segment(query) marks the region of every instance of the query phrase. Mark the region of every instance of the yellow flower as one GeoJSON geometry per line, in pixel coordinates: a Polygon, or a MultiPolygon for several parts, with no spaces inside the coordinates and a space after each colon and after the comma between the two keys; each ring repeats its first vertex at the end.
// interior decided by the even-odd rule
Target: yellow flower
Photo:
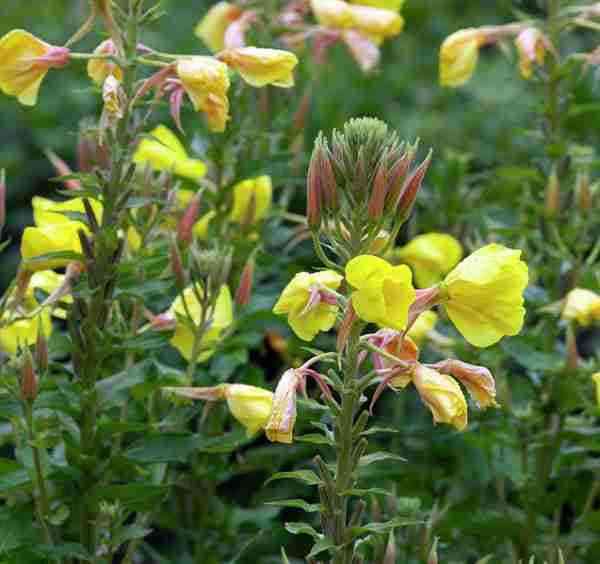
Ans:
{"type": "Polygon", "coordinates": [[[413,382],[422,400],[432,413],[435,423],[447,423],[453,426],[462,431],[467,425],[467,404],[463,393],[457,382],[450,375],[442,374],[431,368],[418,364],[415,369],[413,376],[413,382]]]}
{"type": "Polygon", "coordinates": [[[209,226],[211,221],[216,215],[215,211],[211,210],[199,218],[193,229],[194,234],[198,239],[203,240],[207,238],[209,226]]]}
{"type": "MultiPolygon", "coordinates": [[[[197,298],[194,288],[190,286],[184,290],[183,295],[176,298],[169,310],[170,315],[177,319],[175,332],[170,342],[181,354],[186,360],[191,361],[193,353],[196,332],[198,331],[203,315],[202,307],[197,298]],[[188,320],[186,309],[192,318],[188,320]]],[[[204,333],[200,342],[200,353],[197,360],[202,363],[215,353],[215,346],[224,330],[228,328],[233,321],[233,308],[231,295],[228,287],[223,285],[220,290],[208,329],[204,333]]],[[[204,291],[198,284],[195,289],[201,297],[204,291]]]]}
{"type": "Polygon", "coordinates": [[[353,26],[354,22],[354,18],[349,4],[341,0],[311,0],[310,2],[313,13],[318,23],[323,26],[337,28],[348,28],[353,26]]]}
{"type": "Polygon", "coordinates": [[[65,267],[74,258],[60,258],[42,259],[41,257],[50,253],[71,252],[81,254],[82,250],[78,232],[82,228],[80,222],[68,222],[45,225],[40,227],[27,227],[23,234],[21,245],[21,252],[24,268],[34,271],[65,267]]]}
{"type": "Polygon", "coordinates": [[[438,317],[436,313],[430,310],[428,310],[420,314],[409,330],[407,334],[410,337],[419,345],[428,335],[433,329],[437,323],[438,317]]]}
{"type": "Polygon", "coordinates": [[[197,25],[194,32],[196,36],[200,38],[212,52],[216,52],[221,51],[224,47],[224,43],[225,33],[230,24],[241,15],[241,11],[237,6],[225,1],[221,1],[211,7],[207,13],[197,25]]]}
{"type": "Polygon", "coordinates": [[[201,111],[205,113],[211,131],[220,132],[224,131],[227,122],[229,118],[229,102],[227,95],[230,84],[227,65],[211,57],[201,56],[196,56],[179,60],[177,64],[177,74],[196,111],[201,111]]]}
{"type": "Polygon", "coordinates": [[[394,256],[411,266],[417,285],[422,288],[429,287],[441,281],[442,277],[446,274],[459,262],[463,255],[462,247],[454,237],[441,233],[427,233],[414,238],[405,246],[395,251],[394,256]]]}
{"type": "Polygon", "coordinates": [[[192,399],[199,399],[209,401],[226,400],[229,408],[233,416],[246,428],[247,434],[250,437],[266,426],[271,414],[273,402],[273,393],[267,390],[253,386],[241,384],[224,384],[214,387],[175,387],[163,388],[165,392],[192,399]]]}
{"type": "Polygon", "coordinates": [[[596,389],[596,399],[598,407],[600,408],[600,372],[597,372],[592,375],[592,379],[595,385],[596,389]]]}
{"type": "Polygon", "coordinates": [[[398,12],[401,10],[405,0],[349,0],[354,4],[358,4],[372,7],[387,10],[398,12]]]}
{"type": "Polygon", "coordinates": [[[297,273],[283,291],[273,310],[275,314],[287,314],[289,324],[296,335],[307,342],[314,339],[318,332],[331,330],[335,322],[338,308],[334,297],[328,290],[338,290],[343,277],[333,271],[327,270],[311,274],[305,272],[297,273]]]}
{"type": "Polygon", "coordinates": [[[378,44],[387,38],[395,36],[401,32],[404,26],[404,19],[396,12],[389,10],[381,9],[368,6],[354,5],[349,5],[350,12],[352,17],[352,28],[364,34],[378,44]]]}
{"type": "Polygon", "coordinates": [[[170,129],[163,125],[159,125],[151,131],[150,135],[141,140],[134,154],[133,161],[141,165],[149,164],[153,170],[171,172],[194,181],[200,180],[206,173],[206,165],[200,160],[189,158],[185,149],[177,137],[170,129]]]}
{"type": "Polygon", "coordinates": [[[477,64],[479,49],[485,41],[485,35],[480,30],[473,28],[468,28],[454,33],[445,39],[440,49],[440,60],[439,64],[440,84],[444,86],[455,87],[461,86],[469,80],[474,72],[477,64]]]}
{"type": "Polygon", "coordinates": [[[409,308],[415,298],[415,291],[412,285],[412,277],[410,269],[406,265],[393,266],[381,258],[371,255],[361,255],[351,260],[346,266],[346,280],[356,289],[352,294],[352,303],[357,315],[365,321],[376,323],[383,327],[387,327],[398,330],[404,329],[407,323],[409,308]]]}
{"type": "Polygon", "coordinates": [[[525,314],[523,294],[528,282],[528,267],[520,258],[521,251],[512,249],[496,244],[490,244],[478,250],[458,264],[456,268],[450,272],[440,286],[441,300],[451,320],[464,337],[472,344],[479,347],[486,347],[492,345],[506,335],[516,335],[522,328],[525,314]]]}
{"type": "Polygon", "coordinates": [[[270,84],[280,87],[288,88],[294,85],[293,70],[298,63],[297,57],[289,51],[274,49],[251,47],[240,47],[223,51],[218,55],[219,59],[238,72],[247,83],[255,87],[262,87],[270,84]]]}
{"type": "MultiPolygon", "coordinates": [[[[110,60],[104,59],[90,59],[87,65],[87,72],[89,77],[98,85],[103,85],[107,77],[111,75],[115,77],[117,80],[122,81],[123,77],[123,73],[120,67],[110,60]]],[[[98,45],[94,51],[94,54],[99,55],[115,55],[117,52],[116,48],[112,39],[107,39],[98,45]]]]}
{"type": "Polygon", "coordinates": [[[542,33],[535,28],[530,27],[523,30],[517,37],[515,42],[519,55],[519,67],[521,75],[524,79],[530,79],[533,73],[533,64],[543,65],[546,52],[546,41],[542,33]]]}
{"type": "Polygon", "coordinates": [[[233,188],[233,207],[230,216],[231,221],[244,224],[249,224],[258,222],[265,218],[270,209],[272,201],[272,184],[270,176],[264,175],[255,178],[247,179],[236,184],[233,188]]]}
{"type": "Polygon", "coordinates": [[[467,389],[472,398],[475,400],[480,408],[484,409],[491,406],[497,407],[498,405],[495,400],[496,394],[496,390],[495,381],[490,371],[485,367],[466,363],[456,359],[449,359],[438,363],[434,366],[436,370],[442,373],[451,375],[462,383],[467,389]]]}
{"type": "Polygon", "coordinates": [[[301,378],[295,369],[288,369],[282,376],[277,386],[273,399],[273,408],[268,422],[265,428],[266,434],[268,439],[273,442],[289,443],[293,443],[293,432],[297,414],[296,409],[296,394],[301,378]]]}
{"type": "Polygon", "coordinates": [[[595,320],[600,320],[600,295],[588,289],[576,288],[568,293],[565,299],[562,314],[562,318],[571,321],[575,321],[582,326],[589,326],[595,320]]]}
{"type": "Polygon", "coordinates": [[[23,30],[12,30],[0,39],[0,88],[5,94],[16,97],[21,104],[31,106],[36,104],[40,86],[49,69],[66,65],[69,59],[69,49],[52,46],[23,30]]]}
{"type": "MultiPolygon", "coordinates": [[[[88,232],[86,225],[75,218],[68,216],[69,212],[76,214],[85,214],[85,209],[82,198],[73,198],[60,202],[36,196],[32,198],[32,203],[35,226],[42,227],[48,225],[56,225],[70,223],[77,223],[80,228],[88,232]]],[[[102,221],[103,208],[101,203],[96,200],[88,199],[91,207],[98,222],[102,221]]]]}

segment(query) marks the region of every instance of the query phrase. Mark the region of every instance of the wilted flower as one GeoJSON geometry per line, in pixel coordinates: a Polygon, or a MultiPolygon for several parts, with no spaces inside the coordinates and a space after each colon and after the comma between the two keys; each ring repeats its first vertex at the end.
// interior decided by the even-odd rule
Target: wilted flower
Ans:
{"type": "MultiPolygon", "coordinates": [[[[204,291],[200,285],[196,285],[195,289],[191,286],[185,289],[182,294],[177,297],[169,309],[169,314],[177,320],[175,332],[170,342],[181,354],[187,361],[192,361],[196,336],[201,329],[200,325],[204,312],[196,294],[203,296],[204,291]],[[188,318],[188,312],[191,318],[188,318]]],[[[215,346],[219,340],[223,331],[229,327],[233,320],[233,308],[231,295],[228,287],[224,285],[221,288],[211,315],[207,320],[208,326],[204,330],[198,349],[199,355],[196,361],[203,362],[214,354],[215,346]]]]}
{"type": "Polygon", "coordinates": [[[177,137],[170,129],[163,125],[159,125],[151,131],[148,137],[142,138],[134,154],[133,159],[135,163],[144,165],[149,164],[154,170],[159,171],[173,172],[175,174],[194,181],[200,180],[206,173],[206,165],[200,160],[189,157],[184,147],[177,137]]]}
{"type": "MultiPolygon", "coordinates": [[[[101,58],[93,58],[88,62],[87,69],[89,77],[98,85],[102,85],[108,76],[114,76],[117,80],[121,81],[123,77],[123,73],[121,68],[113,62],[109,60],[101,58]]],[[[94,51],[94,55],[116,55],[117,51],[116,47],[112,39],[107,39],[98,45],[94,51]]]]}
{"type": "Polygon", "coordinates": [[[0,88],[5,94],[16,97],[21,104],[31,106],[36,104],[40,86],[46,74],[50,68],[59,68],[65,66],[69,61],[69,49],[50,45],[23,30],[12,30],[0,39],[0,88]]]}
{"type": "Polygon", "coordinates": [[[376,323],[381,326],[401,330],[406,327],[409,307],[415,298],[415,293],[412,283],[412,276],[409,268],[405,265],[393,266],[386,261],[373,255],[361,255],[351,260],[346,266],[346,278],[348,282],[355,290],[352,294],[352,303],[357,315],[365,321],[376,323]]]}
{"type": "Polygon", "coordinates": [[[564,301],[562,313],[562,318],[571,321],[575,321],[582,326],[589,326],[594,320],[600,320],[600,295],[590,290],[581,288],[575,288],[568,293],[564,301]]]}
{"type": "Polygon", "coordinates": [[[305,272],[296,274],[283,291],[273,310],[275,314],[287,314],[289,324],[296,335],[307,342],[313,340],[318,332],[331,330],[335,322],[338,308],[336,296],[329,291],[338,289],[342,281],[342,276],[330,270],[310,274],[305,272]]]}
{"type": "Polygon", "coordinates": [[[311,0],[311,7],[315,17],[319,24],[327,27],[338,28],[345,28],[352,27],[354,20],[349,4],[341,0],[311,0]]]}
{"type": "Polygon", "coordinates": [[[492,406],[498,406],[497,402],[495,401],[496,393],[495,381],[490,371],[485,367],[466,363],[456,359],[449,359],[433,365],[435,369],[445,374],[450,374],[464,385],[472,397],[482,409],[492,406]]]}
{"type": "Polygon", "coordinates": [[[548,40],[545,37],[538,29],[532,27],[528,27],[521,31],[515,41],[519,56],[519,66],[520,72],[523,78],[528,79],[532,76],[534,64],[543,65],[548,44],[548,40]]]}
{"type": "Polygon", "coordinates": [[[237,222],[245,225],[257,223],[266,217],[270,209],[272,202],[272,184],[270,176],[263,175],[258,177],[247,179],[237,183],[233,187],[233,205],[230,217],[231,221],[237,222]]]}
{"type": "Polygon", "coordinates": [[[228,49],[218,54],[217,58],[238,72],[246,82],[255,87],[262,87],[269,84],[286,88],[292,87],[294,83],[293,70],[298,63],[297,56],[288,51],[283,50],[252,47],[242,47],[238,48],[228,49]]]}
{"type": "Polygon", "coordinates": [[[479,53],[479,49],[484,43],[486,39],[485,34],[482,30],[474,28],[467,28],[469,29],[460,30],[452,34],[445,39],[440,49],[440,59],[439,64],[440,84],[444,86],[456,87],[464,84],[470,79],[476,67],[479,53]]]}
{"type": "Polygon", "coordinates": [[[107,76],[104,82],[102,92],[102,98],[104,103],[103,114],[103,119],[110,125],[123,118],[125,106],[126,104],[125,95],[122,89],[120,81],[112,74],[107,76]]]}
{"type": "Polygon", "coordinates": [[[225,34],[228,28],[241,14],[240,8],[226,1],[222,1],[213,5],[197,25],[194,31],[195,35],[200,38],[211,51],[215,53],[222,50],[225,46],[225,34]]]}
{"type": "Polygon", "coordinates": [[[350,5],[349,7],[352,19],[352,28],[364,34],[378,44],[382,42],[386,39],[397,35],[401,32],[404,26],[404,20],[397,12],[389,10],[359,5],[350,5]]]}
{"type": "Polygon", "coordinates": [[[274,394],[272,411],[268,422],[265,428],[266,434],[268,439],[273,442],[292,443],[294,426],[296,419],[296,393],[303,380],[302,374],[298,371],[294,369],[288,369],[280,379],[274,394]]]}
{"type": "Polygon", "coordinates": [[[441,233],[429,233],[414,237],[407,245],[396,250],[394,256],[411,266],[417,285],[422,288],[428,287],[440,282],[444,275],[448,273],[462,258],[463,252],[460,243],[452,236],[441,233]]]}
{"type": "Polygon", "coordinates": [[[522,328],[525,314],[523,293],[528,281],[528,267],[520,258],[521,251],[512,249],[496,244],[490,244],[476,251],[457,265],[446,277],[440,286],[441,300],[451,320],[464,337],[472,344],[479,347],[486,347],[492,345],[506,335],[516,335],[522,328]]]}

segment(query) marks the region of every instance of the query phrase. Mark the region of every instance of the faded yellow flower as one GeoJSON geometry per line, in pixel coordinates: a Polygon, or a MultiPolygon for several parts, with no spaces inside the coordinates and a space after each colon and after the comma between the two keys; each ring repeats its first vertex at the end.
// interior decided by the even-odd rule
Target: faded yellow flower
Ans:
{"type": "MultiPolygon", "coordinates": [[[[114,76],[117,80],[122,81],[123,77],[122,69],[112,61],[105,59],[90,59],[87,65],[87,72],[89,77],[98,85],[102,85],[108,76],[114,76]]],[[[112,39],[107,39],[98,45],[94,51],[95,55],[117,55],[117,50],[112,39]]]]}
{"type": "Polygon", "coordinates": [[[230,24],[234,21],[241,15],[241,10],[236,6],[224,0],[213,5],[197,25],[194,31],[195,35],[201,39],[210,50],[214,53],[222,50],[225,46],[224,41],[226,31],[230,24]]]}
{"type": "Polygon", "coordinates": [[[440,84],[444,86],[457,87],[466,83],[471,77],[476,67],[480,48],[485,41],[485,35],[481,30],[474,28],[470,28],[458,31],[447,37],[441,45],[439,57],[439,66],[440,84]]]}
{"type": "Polygon", "coordinates": [[[582,326],[588,326],[594,321],[600,321],[600,295],[590,290],[581,288],[575,288],[568,293],[564,301],[562,314],[562,318],[571,321],[575,321],[582,326]]]}
{"type": "Polygon", "coordinates": [[[378,44],[382,42],[386,39],[397,35],[401,32],[404,26],[404,19],[397,12],[389,10],[359,5],[349,5],[352,18],[352,28],[362,33],[378,44]]]}
{"type": "Polygon", "coordinates": [[[289,443],[293,443],[293,432],[297,414],[296,409],[296,396],[297,390],[301,382],[301,377],[295,369],[288,369],[281,377],[274,394],[272,411],[268,422],[265,428],[265,431],[268,439],[273,442],[289,443]]]}
{"type": "Polygon", "coordinates": [[[288,51],[283,50],[252,47],[240,47],[223,51],[217,55],[219,59],[238,72],[247,83],[255,87],[262,87],[270,84],[275,86],[287,88],[294,86],[293,70],[298,63],[297,56],[288,51]]]}

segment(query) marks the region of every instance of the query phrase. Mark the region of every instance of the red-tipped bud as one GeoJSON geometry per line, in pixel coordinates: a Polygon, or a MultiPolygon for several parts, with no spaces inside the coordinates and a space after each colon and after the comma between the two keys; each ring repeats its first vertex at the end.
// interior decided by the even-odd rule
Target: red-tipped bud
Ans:
{"type": "Polygon", "coordinates": [[[6,222],[6,189],[5,172],[3,168],[0,172],[0,237],[6,222]]]}
{"type": "Polygon", "coordinates": [[[192,241],[193,237],[193,230],[194,226],[198,220],[200,213],[201,197],[201,193],[196,193],[190,201],[179,222],[177,230],[177,239],[180,244],[187,247],[192,241]]]}
{"type": "Polygon", "coordinates": [[[322,196],[321,191],[321,187],[318,172],[319,168],[316,159],[312,159],[310,163],[307,178],[307,221],[310,228],[318,228],[321,222],[321,200],[322,196]]]}
{"type": "Polygon", "coordinates": [[[241,306],[247,306],[250,301],[253,287],[254,273],[254,261],[251,257],[246,264],[242,272],[238,288],[236,292],[235,299],[236,303],[241,306]]]}
{"type": "Polygon", "coordinates": [[[96,133],[87,129],[84,124],[80,131],[77,148],[77,169],[81,172],[91,172],[95,166],[104,169],[110,168],[110,160],[109,149],[107,145],[99,145],[96,133]]]}
{"type": "Polygon", "coordinates": [[[577,203],[580,210],[585,212],[591,210],[593,202],[592,201],[593,199],[590,181],[589,174],[586,170],[586,172],[581,172],[577,174],[576,183],[576,191],[577,203]]]}
{"type": "Polygon", "coordinates": [[[152,328],[157,331],[169,331],[175,329],[177,321],[174,315],[169,312],[165,312],[161,314],[155,316],[150,312],[146,312],[146,316],[149,320],[152,328]]]}
{"type": "Polygon", "coordinates": [[[415,154],[415,150],[411,148],[399,159],[391,167],[389,173],[389,187],[387,195],[387,204],[395,208],[402,193],[405,182],[406,175],[413,161],[415,154]]]}
{"type": "Polygon", "coordinates": [[[174,275],[175,279],[176,285],[179,290],[183,290],[186,286],[186,277],[180,252],[177,244],[174,241],[170,249],[170,261],[171,269],[174,275]]]}
{"type": "Polygon", "coordinates": [[[383,214],[388,185],[387,180],[387,172],[386,156],[384,155],[379,164],[374,178],[371,195],[368,206],[368,212],[369,218],[376,221],[380,219],[382,214],[383,214]]]}
{"type": "Polygon", "coordinates": [[[21,389],[21,396],[24,401],[34,401],[38,394],[38,380],[34,369],[32,356],[27,349],[21,369],[21,377],[20,381],[21,389]]]}
{"type": "MultiPolygon", "coordinates": [[[[65,176],[70,175],[74,172],[72,170],[65,161],[61,159],[58,155],[49,149],[46,149],[45,154],[48,159],[51,163],[59,176],[65,176]]],[[[68,190],[77,190],[81,188],[81,184],[79,180],[75,179],[69,179],[62,182],[68,190]]]]}
{"type": "Polygon", "coordinates": [[[41,372],[43,373],[47,371],[49,363],[49,357],[48,342],[43,329],[43,324],[39,323],[38,331],[35,349],[35,357],[36,365],[41,372]]]}
{"type": "Polygon", "coordinates": [[[342,352],[344,349],[349,337],[354,323],[357,319],[357,316],[353,307],[351,300],[348,304],[344,317],[341,322],[340,326],[339,326],[336,344],[338,352],[342,352]]]}
{"type": "Polygon", "coordinates": [[[548,180],[545,192],[545,206],[544,210],[547,218],[552,218],[556,216],[560,209],[560,183],[556,167],[554,167],[548,180]]]}
{"type": "Polygon", "coordinates": [[[408,218],[411,212],[415,202],[417,194],[420,188],[431,161],[432,156],[432,152],[430,151],[427,157],[412,174],[406,181],[398,202],[398,213],[403,218],[408,218]]]}

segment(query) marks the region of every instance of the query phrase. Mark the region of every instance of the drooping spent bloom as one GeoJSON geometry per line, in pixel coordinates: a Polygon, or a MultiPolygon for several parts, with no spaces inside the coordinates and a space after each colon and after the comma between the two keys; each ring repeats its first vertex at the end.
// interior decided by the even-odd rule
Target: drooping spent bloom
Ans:
{"type": "MultiPolygon", "coordinates": [[[[196,293],[202,296],[204,291],[200,285],[196,285],[195,289],[191,286],[187,288],[175,299],[168,312],[176,321],[175,332],[170,342],[181,354],[188,361],[193,360],[194,346],[203,316],[202,306],[199,302],[196,293]],[[188,318],[188,311],[191,318],[188,318]]],[[[202,363],[214,354],[216,346],[224,330],[228,328],[233,321],[233,307],[231,295],[228,286],[222,285],[213,310],[208,327],[202,335],[197,352],[199,353],[197,361],[202,363]]]]}
{"type": "Polygon", "coordinates": [[[351,28],[354,22],[352,13],[350,9],[350,5],[342,0],[311,0],[310,2],[313,13],[318,23],[325,27],[338,28],[351,28]]]}
{"type": "Polygon", "coordinates": [[[142,138],[134,154],[133,159],[135,163],[142,165],[149,164],[153,170],[170,172],[193,181],[198,181],[205,176],[207,168],[204,162],[189,157],[183,145],[172,131],[164,125],[159,125],[151,131],[148,137],[142,138]]]}
{"type": "Polygon", "coordinates": [[[470,79],[474,72],[477,64],[480,47],[485,43],[486,39],[485,33],[481,29],[473,28],[468,28],[456,32],[447,37],[442,44],[439,55],[439,77],[441,86],[457,87],[463,85],[470,79]]]}
{"type": "Polygon", "coordinates": [[[283,50],[252,47],[239,47],[241,48],[226,49],[218,54],[217,58],[238,72],[247,83],[255,87],[262,87],[270,84],[275,86],[287,88],[294,86],[293,70],[299,62],[296,55],[288,51],[283,50]]]}
{"type": "Polygon", "coordinates": [[[202,40],[207,47],[214,53],[221,51],[225,46],[225,36],[227,29],[234,21],[240,17],[242,13],[240,8],[229,2],[221,1],[212,6],[197,25],[194,31],[195,35],[202,40]]]}
{"type": "Polygon", "coordinates": [[[350,260],[346,266],[346,278],[348,282],[355,290],[352,294],[352,303],[357,315],[365,321],[376,323],[381,326],[399,330],[405,329],[408,318],[408,310],[415,298],[415,291],[412,285],[412,275],[410,269],[405,265],[393,266],[383,259],[372,255],[362,255],[350,260]]]}
{"type": "Polygon", "coordinates": [[[448,359],[431,366],[443,374],[449,374],[461,382],[465,387],[471,396],[477,403],[480,408],[484,409],[488,407],[497,407],[498,405],[495,399],[496,395],[496,390],[495,381],[489,369],[485,367],[471,364],[455,359],[448,359]]]}
{"type": "Polygon", "coordinates": [[[562,318],[571,321],[575,321],[582,326],[588,326],[594,321],[600,321],[600,295],[590,290],[581,288],[575,288],[569,292],[564,300],[562,314],[562,318]]]}
{"type": "Polygon", "coordinates": [[[235,419],[245,427],[249,438],[265,427],[271,415],[273,403],[273,392],[257,387],[243,384],[223,384],[215,387],[169,387],[163,388],[164,392],[171,393],[183,397],[208,401],[215,401],[226,400],[228,407],[235,419]]]}
{"type": "Polygon", "coordinates": [[[350,11],[352,18],[352,28],[361,33],[372,40],[377,44],[381,43],[386,39],[396,36],[401,32],[404,26],[404,19],[397,12],[390,10],[354,4],[349,6],[350,11]]]}
{"type": "Polygon", "coordinates": [[[330,291],[338,289],[342,281],[342,276],[330,269],[315,273],[309,273],[303,272],[296,274],[283,291],[273,310],[275,314],[287,314],[289,324],[296,335],[307,342],[314,339],[318,332],[330,330],[335,323],[338,309],[336,296],[330,291]]]}
{"type": "Polygon", "coordinates": [[[233,204],[230,216],[231,221],[247,225],[257,223],[266,217],[270,209],[272,202],[272,184],[270,176],[265,175],[244,180],[234,185],[232,189],[233,193],[233,204]]]}
{"type": "Polygon", "coordinates": [[[490,244],[481,248],[459,263],[446,277],[440,285],[440,300],[443,304],[450,319],[465,338],[472,344],[479,347],[488,347],[507,335],[516,335],[522,328],[525,314],[523,294],[528,282],[528,269],[526,263],[520,259],[521,251],[508,248],[498,244],[490,244]]]}
{"type": "MultiPolygon", "coordinates": [[[[114,76],[117,80],[122,81],[123,77],[123,73],[121,68],[117,64],[110,60],[99,58],[91,58],[87,65],[87,72],[89,77],[98,85],[102,85],[108,76],[114,76]]],[[[98,45],[94,51],[94,55],[117,55],[117,49],[112,39],[107,39],[98,45]]]]}
{"type": "Polygon", "coordinates": [[[519,33],[515,41],[519,56],[519,67],[521,75],[524,79],[530,79],[533,73],[533,65],[540,66],[544,64],[545,57],[549,42],[545,36],[537,29],[533,27],[528,27],[519,33]]]}
{"type": "Polygon", "coordinates": [[[280,379],[274,394],[272,411],[265,430],[268,439],[273,442],[292,443],[294,426],[297,414],[296,405],[296,394],[303,381],[302,373],[294,368],[286,370],[280,379]]]}
{"type": "Polygon", "coordinates": [[[428,233],[414,237],[407,245],[396,250],[394,256],[411,266],[417,285],[422,288],[431,286],[441,281],[444,275],[448,273],[461,259],[463,255],[462,246],[454,237],[443,233],[428,233]]]}
{"type": "Polygon", "coordinates": [[[36,104],[40,86],[49,69],[64,67],[69,61],[70,52],[68,48],[50,45],[24,30],[12,30],[0,39],[0,90],[10,96],[15,96],[22,105],[32,106],[36,104]]]}

